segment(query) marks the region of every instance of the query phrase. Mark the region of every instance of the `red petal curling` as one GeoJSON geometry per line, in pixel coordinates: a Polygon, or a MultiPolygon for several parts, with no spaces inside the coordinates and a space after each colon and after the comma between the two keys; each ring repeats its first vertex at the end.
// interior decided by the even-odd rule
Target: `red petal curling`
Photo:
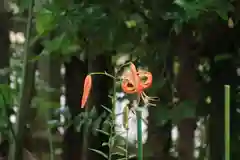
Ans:
{"type": "Polygon", "coordinates": [[[84,84],[83,93],[81,101],[81,108],[84,108],[85,105],[89,96],[92,85],[92,77],[89,75],[87,75],[85,79],[84,84]]]}

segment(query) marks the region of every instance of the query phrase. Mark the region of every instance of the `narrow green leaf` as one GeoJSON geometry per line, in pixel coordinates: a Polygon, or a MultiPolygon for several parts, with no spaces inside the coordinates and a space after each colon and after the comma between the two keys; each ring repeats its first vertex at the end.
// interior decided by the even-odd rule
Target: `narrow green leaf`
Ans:
{"type": "Polygon", "coordinates": [[[108,146],[108,143],[107,142],[103,142],[102,145],[103,146],[108,146]]]}
{"type": "Polygon", "coordinates": [[[124,156],[124,154],[120,152],[115,152],[111,154],[113,155],[117,155],[124,156]]]}
{"type": "Polygon", "coordinates": [[[129,155],[127,159],[126,157],[117,159],[118,160],[128,160],[137,156],[134,154],[130,155],[129,155]]]}
{"type": "Polygon", "coordinates": [[[97,129],[96,130],[96,131],[106,135],[106,136],[110,136],[110,134],[103,130],[97,129]]]}
{"type": "Polygon", "coordinates": [[[92,152],[98,153],[98,154],[103,156],[104,158],[108,159],[108,156],[104,153],[100,151],[95,149],[89,148],[89,150],[94,151],[92,152]]]}
{"type": "Polygon", "coordinates": [[[116,146],[116,147],[125,153],[127,152],[127,148],[126,150],[125,148],[120,146],[116,146]]]}
{"type": "Polygon", "coordinates": [[[104,109],[110,113],[112,113],[112,110],[102,105],[101,105],[104,109]]]}
{"type": "Polygon", "coordinates": [[[218,55],[214,57],[214,61],[216,62],[229,59],[233,57],[232,56],[231,54],[221,54],[223,55],[218,55]]]}

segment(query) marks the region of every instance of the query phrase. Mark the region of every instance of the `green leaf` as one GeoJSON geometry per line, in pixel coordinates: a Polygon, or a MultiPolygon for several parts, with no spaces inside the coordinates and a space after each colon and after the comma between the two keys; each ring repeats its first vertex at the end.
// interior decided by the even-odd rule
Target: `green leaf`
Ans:
{"type": "Polygon", "coordinates": [[[108,143],[107,142],[103,142],[102,145],[103,146],[108,146],[108,143]]]}
{"type": "Polygon", "coordinates": [[[124,156],[124,154],[120,152],[115,152],[111,154],[114,155],[124,156]]]}
{"type": "Polygon", "coordinates": [[[48,127],[51,128],[57,127],[59,125],[59,121],[57,120],[50,120],[46,123],[48,123],[48,127]]]}
{"type": "Polygon", "coordinates": [[[10,87],[9,85],[4,84],[0,84],[0,94],[1,100],[0,105],[3,106],[7,106],[5,105],[9,106],[11,104],[12,100],[12,96],[14,92],[13,91],[10,87]]]}
{"type": "Polygon", "coordinates": [[[42,9],[41,12],[39,12],[36,16],[36,29],[39,35],[41,35],[47,33],[52,30],[55,26],[56,24],[54,23],[55,19],[54,15],[51,11],[46,9],[42,9]]]}
{"type": "MultiPolygon", "coordinates": [[[[124,152],[125,153],[127,153],[128,152],[126,148],[125,150],[125,148],[120,146],[116,146],[116,148],[117,148],[124,152]]],[[[127,141],[126,143],[128,143],[127,141]]]]}
{"type": "Polygon", "coordinates": [[[227,21],[228,19],[229,12],[235,11],[234,10],[234,8],[232,4],[227,1],[224,1],[220,0],[222,1],[217,0],[216,2],[215,0],[214,7],[216,12],[223,20],[227,21]]]}
{"type": "Polygon", "coordinates": [[[95,149],[89,148],[89,150],[90,150],[97,153],[107,159],[108,159],[108,156],[104,153],[101,151],[95,149]]]}
{"type": "Polygon", "coordinates": [[[96,130],[96,131],[103,134],[107,136],[110,136],[110,134],[103,130],[97,129],[96,130]]]}
{"type": "Polygon", "coordinates": [[[224,60],[231,59],[232,57],[232,55],[230,54],[220,54],[222,55],[218,55],[214,57],[214,61],[216,62],[224,60]]]}
{"type": "Polygon", "coordinates": [[[71,44],[67,47],[62,48],[62,53],[65,54],[74,53],[80,49],[82,48],[78,45],[72,44],[71,44]]]}
{"type": "Polygon", "coordinates": [[[128,29],[129,28],[133,28],[137,26],[137,22],[134,20],[128,20],[130,21],[125,21],[125,23],[128,29]]]}
{"type": "Polygon", "coordinates": [[[112,110],[102,105],[101,105],[104,109],[110,113],[112,113],[112,110]]]}
{"type": "Polygon", "coordinates": [[[88,116],[92,118],[96,117],[97,116],[97,112],[96,107],[92,107],[92,108],[89,113],[88,116]]]}
{"type": "MultiPolygon", "coordinates": [[[[97,135],[97,132],[101,132],[101,130],[104,135],[103,131],[104,132],[106,131],[102,130],[98,129],[98,128],[102,127],[100,126],[104,119],[105,115],[104,113],[106,112],[104,112],[99,116],[96,118],[98,119],[92,118],[95,119],[92,125],[92,130],[94,135],[97,135]]],[[[108,134],[107,131],[106,133],[108,134]]]]}
{"type": "Polygon", "coordinates": [[[62,33],[62,34],[58,36],[51,40],[45,40],[43,43],[44,46],[46,50],[50,53],[58,51],[62,50],[60,49],[63,48],[63,43],[65,48],[66,43],[67,39],[66,41],[67,38],[66,35],[67,37],[66,33],[62,33]]]}
{"type": "Polygon", "coordinates": [[[125,158],[127,157],[117,159],[118,160],[129,160],[129,159],[137,157],[135,154],[132,154],[128,156],[128,158],[125,158]]]}
{"type": "Polygon", "coordinates": [[[24,11],[26,8],[27,10],[30,2],[30,0],[18,0],[18,6],[20,10],[19,11],[20,13],[24,11]]]}

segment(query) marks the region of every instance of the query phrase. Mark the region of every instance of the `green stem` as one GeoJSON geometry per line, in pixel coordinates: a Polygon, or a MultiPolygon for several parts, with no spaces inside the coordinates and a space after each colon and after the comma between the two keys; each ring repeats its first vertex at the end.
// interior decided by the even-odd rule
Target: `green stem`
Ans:
{"type": "Polygon", "coordinates": [[[114,135],[113,136],[115,127],[114,125],[115,123],[115,118],[116,118],[115,114],[116,102],[117,101],[116,96],[116,84],[117,80],[115,76],[116,76],[115,69],[113,69],[114,74],[113,76],[109,74],[108,74],[105,72],[104,74],[112,78],[113,78],[113,90],[112,105],[112,123],[110,131],[110,138],[109,136],[110,142],[109,151],[108,160],[111,160],[112,158],[112,153],[114,141],[114,139],[112,138],[114,135]]]}
{"type": "Polygon", "coordinates": [[[87,160],[88,146],[89,130],[89,124],[90,126],[89,122],[90,120],[88,119],[92,117],[89,117],[89,109],[87,106],[86,111],[88,115],[86,116],[88,116],[86,122],[85,120],[85,124],[83,126],[83,143],[82,156],[82,160],[87,160]]]}
{"type": "Polygon", "coordinates": [[[128,145],[129,141],[128,143],[129,135],[128,136],[129,132],[129,128],[127,128],[127,132],[126,141],[126,147],[125,145],[126,149],[125,147],[126,151],[125,156],[126,160],[128,160],[128,147],[129,149],[128,145]]]}
{"type": "Polygon", "coordinates": [[[230,87],[229,85],[225,85],[225,160],[230,160],[230,87]]]}
{"type": "Polygon", "coordinates": [[[116,85],[117,79],[115,78],[116,76],[115,69],[114,69],[113,73],[114,71],[114,76],[111,77],[115,77],[113,78],[113,96],[112,101],[113,103],[112,112],[113,110],[112,115],[112,119],[115,125],[115,115],[116,101],[117,101],[116,96],[116,88],[117,86],[116,85]]]}
{"type": "Polygon", "coordinates": [[[88,74],[91,75],[105,75],[115,80],[116,78],[117,77],[113,76],[110,74],[106,72],[95,72],[88,74]]]}
{"type": "MultiPolygon", "coordinates": [[[[108,160],[112,160],[112,153],[114,141],[115,140],[111,137],[113,137],[113,132],[114,134],[113,130],[113,126],[111,123],[110,134],[109,140],[110,144],[109,147],[108,160]]],[[[112,122],[114,122],[113,120],[112,122]]]]}
{"type": "MultiPolygon", "coordinates": [[[[54,160],[54,151],[53,142],[51,128],[48,124],[47,128],[48,127],[47,129],[48,135],[49,148],[50,154],[50,160],[54,160]]],[[[49,118],[49,116],[47,113],[47,118],[46,118],[48,122],[49,118]]]]}
{"type": "Polygon", "coordinates": [[[143,160],[143,151],[142,136],[142,108],[138,107],[137,107],[136,111],[137,119],[137,133],[138,149],[138,160],[143,160]]]}

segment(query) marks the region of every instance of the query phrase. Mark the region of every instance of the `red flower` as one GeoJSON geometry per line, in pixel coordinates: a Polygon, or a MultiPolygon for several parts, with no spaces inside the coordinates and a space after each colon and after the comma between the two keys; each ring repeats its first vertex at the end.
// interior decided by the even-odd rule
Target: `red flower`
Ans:
{"type": "MultiPolygon", "coordinates": [[[[141,97],[144,102],[145,103],[149,103],[150,100],[154,100],[158,97],[148,97],[144,91],[146,89],[150,87],[152,83],[152,74],[149,72],[142,70],[137,71],[137,70],[134,64],[132,62],[130,66],[130,71],[124,73],[123,76],[123,80],[121,85],[122,89],[125,93],[132,94],[137,93],[138,95],[139,101],[141,97]]],[[[152,103],[151,105],[153,105],[152,103]]]]}
{"type": "Polygon", "coordinates": [[[92,85],[92,77],[89,75],[87,75],[85,79],[84,84],[83,93],[81,101],[81,108],[85,108],[84,107],[87,101],[88,97],[89,96],[92,85]]]}

